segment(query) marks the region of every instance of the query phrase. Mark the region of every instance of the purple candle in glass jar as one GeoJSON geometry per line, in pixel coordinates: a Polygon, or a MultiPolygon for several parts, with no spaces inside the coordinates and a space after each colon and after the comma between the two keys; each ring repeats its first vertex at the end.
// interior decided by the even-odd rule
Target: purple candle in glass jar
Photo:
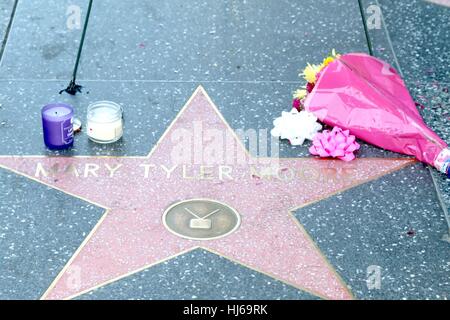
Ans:
{"type": "Polygon", "coordinates": [[[73,113],[74,115],[73,107],[67,104],[61,103],[55,103],[53,104],[49,104],[43,107],[41,111],[42,117],[42,121],[45,145],[50,149],[66,149],[73,146],[73,113]]]}

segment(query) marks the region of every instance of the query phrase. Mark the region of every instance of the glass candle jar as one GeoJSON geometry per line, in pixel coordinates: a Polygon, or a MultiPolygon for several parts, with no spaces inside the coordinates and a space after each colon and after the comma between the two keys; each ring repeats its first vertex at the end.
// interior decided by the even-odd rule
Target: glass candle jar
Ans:
{"type": "Polygon", "coordinates": [[[73,117],[74,111],[72,106],[62,103],[56,103],[52,104],[49,104],[43,107],[41,111],[44,140],[46,146],[51,150],[67,149],[73,146],[74,139],[73,138],[73,117]]]}
{"type": "Polygon", "coordinates": [[[87,134],[90,140],[99,143],[112,143],[120,139],[123,134],[123,111],[121,106],[116,103],[108,101],[99,101],[89,105],[87,112],[87,134]]]}

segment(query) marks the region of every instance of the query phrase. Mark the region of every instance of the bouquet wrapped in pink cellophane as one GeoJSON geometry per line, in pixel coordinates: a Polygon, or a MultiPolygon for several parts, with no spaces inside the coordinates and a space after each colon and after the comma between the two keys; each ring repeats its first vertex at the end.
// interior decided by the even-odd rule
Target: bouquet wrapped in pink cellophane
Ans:
{"type": "Polygon", "coordinates": [[[313,113],[319,120],[328,125],[335,126],[348,130],[359,139],[387,150],[413,156],[419,160],[433,166],[450,177],[450,150],[447,144],[426,126],[402,79],[390,65],[383,61],[363,53],[352,53],[336,56],[320,69],[314,82],[307,85],[307,93],[302,102],[306,110],[313,113]]]}

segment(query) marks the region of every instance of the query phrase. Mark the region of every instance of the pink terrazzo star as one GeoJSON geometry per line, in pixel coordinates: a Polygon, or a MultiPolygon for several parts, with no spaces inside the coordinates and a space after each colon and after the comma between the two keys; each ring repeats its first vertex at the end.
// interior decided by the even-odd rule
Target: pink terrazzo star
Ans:
{"type": "Polygon", "coordinates": [[[334,160],[320,160],[312,158],[284,159],[261,162],[247,154],[204,90],[199,87],[170,127],[147,157],[0,157],[0,166],[105,208],[105,214],[64,268],[44,295],[45,299],[71,298],[196,248],[203,248],[320,297],[331,299],[352,299],[351,293],[306,232],[289,211],[384,175],[412,163],[411,159],[358,159],[350,163],[334,160]],[[223,238],[212,240],[190,240],[179,237],[168,231],[161,221],[165,210],[176,201],[194,198],[208,198],[228,204],[239,212],[242,221],[238,230],[223,238]],[[175,157],[180,148],[179,139],[187,137],[200,122],[204,130],[213,129],[217,132],[224,132],[234,138],[227,142],[237,145],[236,151],[217,157],[218,150],[206,146],[200,157],[197,149],[191,153],[193,165],[185,165],[175,157]],[[232,164],[228,163],[239,158],[246,161],[232,164]],[[224,158],[228,159],[226,163],[217,163],[224,158]]]}

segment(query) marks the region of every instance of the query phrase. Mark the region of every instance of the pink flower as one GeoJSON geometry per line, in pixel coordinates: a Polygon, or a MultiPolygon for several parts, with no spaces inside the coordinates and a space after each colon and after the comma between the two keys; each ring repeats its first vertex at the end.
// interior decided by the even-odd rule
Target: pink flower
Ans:
{"type": "Polygon", "coordinates": [[[314,83],[310,83],[308,82],[306,86],[306,89],[308,93],[311,93],[314,88],[315,84],[314,83]]]}
{"type": "Polygon", "coordinates": [[[299,99],[295,99],[294,98],[292,107],[298,110],[299,111],[301,111],[302,107],[301,106],[301,101],[299,99]]]}
{"type": "Polygon", "coordinates": [[[353,160],[356,156],[352,153],[359,149],[360,145],[355,141],[355,136],[351,135],[348,129],[344,131],[338,127],[334,127],[331,132],[329,130],[325,130],[321,133],[319,133],[314,137],[312,145],[309,150],[311,154],[320,156],[321,158],[331,157],[340,159],[344,161],[349,161],[353,160]]]}

